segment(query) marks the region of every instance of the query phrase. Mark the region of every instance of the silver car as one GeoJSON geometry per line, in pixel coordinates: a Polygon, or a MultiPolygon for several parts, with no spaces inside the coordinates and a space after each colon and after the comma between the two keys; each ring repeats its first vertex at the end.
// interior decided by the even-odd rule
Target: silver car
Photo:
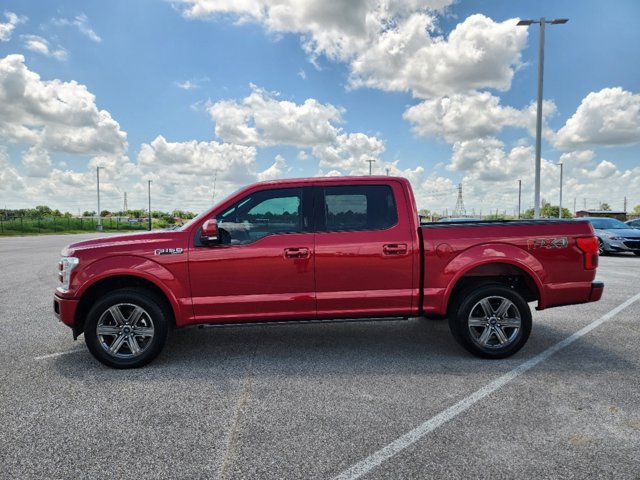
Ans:
{"type": "Polygon", "coordinates": [[[590,221],[598,238],[599,250],[599,255],[604,255],[615,252],[632,252],[636,255],[640,256],[640,230],[632,227],[617,219],[604,217],[583,217],[579,220],[586,220],[590,221]]]}
{"type": "Polygon", "coordinates": [[[628,225],[632,228],[635,228],[640,229],[640,219],[636,219],[634,220],[629,220],[624,223],[628,225]]]}

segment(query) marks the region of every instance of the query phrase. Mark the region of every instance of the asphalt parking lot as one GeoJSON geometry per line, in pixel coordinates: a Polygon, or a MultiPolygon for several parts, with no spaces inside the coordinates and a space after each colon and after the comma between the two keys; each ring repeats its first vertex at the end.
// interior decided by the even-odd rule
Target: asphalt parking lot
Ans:
{"type": "Polygon", "coordinates": [[[524,349],[509,360],[491,361],[471,357],[451,338],[446,321],[424,320],[199,328],[177,331],[159,358],[144,369],[116,371],[99,364],[87,351],[82,337],[74,343],[69,329],[53,319],[52,301],[59,250],[68,243],[90,237],[86,235],[0,238],[0,400],[0,478],[109,478],[330,479],[336,477],[378,479],[419,478],[591,478],[640,479],[640,257],[625,255],[602,257],[598,277],[606,283],[603,299],[597,303],[534,312],[533,334],[524,349]],[[600,319],[601,324],[550,356],[549,349],[600,319]],[[504,377],[523,365],[529,366],[508,377],[504,377]],[[420,434],[402,437],[417,428],[420,434]]]}

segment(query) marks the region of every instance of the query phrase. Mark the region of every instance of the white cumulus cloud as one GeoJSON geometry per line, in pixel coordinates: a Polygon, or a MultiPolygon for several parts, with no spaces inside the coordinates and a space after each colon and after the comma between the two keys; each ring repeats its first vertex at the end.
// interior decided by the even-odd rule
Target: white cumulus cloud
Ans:
{"type": "Polygon", "coordinates": [[[364,174],[369,172],[369,160],[380,162],[379,156],[385,151],[384,142],[376,137],[369,136],[362,133],[339,134],[334,143],[325,145],[317,145],[312,150],[313,155],[319,159],[319,164],[320,168],[326,168],[350,174],[364,174]]]}
{"type": "Polygon", "coordinates": [[[300,147],[307,147],[322,143],[329,143],[336,139],[339,129],[335,124],[342,123],[341,109],[329,104],[322,104],[314,99],[308,99],[302,104],[277,99],[277,94],[271,93],[252,85],[252,93],[241,101],[227,100],[214,103],[207,109],[215,123],[215,134],[226,142],[255,146],[284,145],[292,145],[300,147]]]}
{"type": "Polygon", "coordinates": [[[496,138],[490,137],[458,142],[454,144],[451,164],[446,168],[449,170],[475,173],[479,179],[485,181],[504,180],[510,178],[515,178],[531,169],[533,163],[534,153],[532,147],[516,146],[508,152],[505,151],[504,143],[496,138]]]}
{"type": "Polygon", "coordinates": [[[583,147],[594,145],[620,145],[640,143],[640,95],[629,92],[619,87],[602,89],[598,92],[589,93],[582,101],[575,113],[557,133],[555,143],[556,147],[564,149],[583,147]]]}
{"type": "Polygon", "coordinates": [[[435,30],[434,17],[428,14],[416,13],[394,27],[381,32],[374,42],[359,52],[352,61],[351,85],[364,86],[396,91],[411,91],[414,96],[425,98],[486,88],[509,90],[515,69],[521,63],[521,51],[526,44],[527,30],[516,27],[516,22],[512,19],[499,23],[481,14],[472,15],[456,26],[447,38],[433,35],[435,30]]]}
{"type": "Polygon", "coordinates": [[[98,109],[95,103],[95,97],[86,87],[74,81],[66,82],[58,80],[45,81],[36,73],[27,68],[23,55],[11,55],[0,59],[0,138],[10,142],[41,146],[49,151],[95,155],[120,155],[127,150],[127,136],[107,111],[98,109]]]}
{"type": "Polygon", "coordinates": [[[175,3],[182,6],[182,14],[188,18],[208,19],[232,15],[239,23],[252,22],[262,24],[269,32],[298,34],[312,62],[320,56],[350,64],[350,85],[354,88],[364,86],[395,91],[409,91],[418,97],[425,98],[485,88],[506,90],[510,87],[514,72],[521,62],[521,51],[525,46],[528,34],[526,29],[517,28],[515,18],[498,23],[481,14],[472,15],[459,24],[446,38],[438,33],[436,11],[444,9],[453,2],[449,0],[431,1],[418,0],[406,1],[359,0],[332,2],[317,0],[246,0],[235,2],[216,0],[182,0],[175,3]]]}
{"type": "Polygon", "coordinates": [[[22,162],[26,169],[30,177],[44,177],[48,176],[51,170],[52,163],[48,152],[40,146],[32,146],[22,155],[22,162]]]}

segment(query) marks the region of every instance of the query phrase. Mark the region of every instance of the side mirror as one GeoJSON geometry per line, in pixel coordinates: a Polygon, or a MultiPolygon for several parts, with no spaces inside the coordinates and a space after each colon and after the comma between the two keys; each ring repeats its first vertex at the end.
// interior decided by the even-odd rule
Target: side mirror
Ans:
{"type": "Polygon", "coordinates": [[[218,224],[216,219],[209,219],[204,223],[202,227],[201,238],[203,242],[210,243],[217,243],[219,240],[218,224]]]}

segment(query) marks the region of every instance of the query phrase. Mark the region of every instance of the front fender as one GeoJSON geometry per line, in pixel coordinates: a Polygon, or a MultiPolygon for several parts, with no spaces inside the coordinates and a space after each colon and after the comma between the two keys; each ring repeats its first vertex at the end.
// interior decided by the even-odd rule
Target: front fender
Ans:
{"type": "Polygon", "coordinates": [[[188,282],[186,266],[184,268],[184,275],[176,274],[165,266],[148,258],[129,255],[119,255],[96,260],[78,272],[74,279],[75,283],[79,286],[74,296],[80,298],[93,286],[106,279],[125,276],[130,277],[137,277],[153,284],[162,291],[172,307],[177,325],[182,324],[184,318],[193,315],[188,288],[188,282]]]}

